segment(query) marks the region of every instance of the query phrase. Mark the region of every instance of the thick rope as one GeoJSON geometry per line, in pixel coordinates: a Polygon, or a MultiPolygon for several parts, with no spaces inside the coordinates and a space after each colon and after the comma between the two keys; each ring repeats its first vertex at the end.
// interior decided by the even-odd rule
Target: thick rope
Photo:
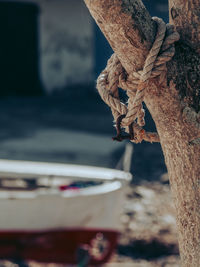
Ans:
{"type": "Polygon", "coordinates": [[[175,32],[173,26],[168,24],[166,25],[162,19],[155,17],[153,19],[157,24],[157,32],[155,40],[151,49],[145,61],[144,66],[142,71],[134,72],[128,75],[122,66],[116,54],[113,54],[109,60],[105,70],[100,75],[97,81],[97,88],[102,98],[107,105],[111,107],[115,122],[120,115],[125,115],[121,122],[121,126],[127,130],[127,126],[129,126],[134,122],[133,126],[135,137],[134,142],[139,142],[143,139],[150,142],[159,141],[159,136],[155,133],[146,133],[141,127],[145,125],[144,117],[145,115],[142,103],[144,99],[146,87],[148,87],[149,80],[159,76],[160,84],[165,77],[166,69],[166,62],[170,61],[175,52],[174,44],[179,38],[179,34],[175,32]],[[128,106],[121,102],[118,95],[118,86],[127,91],[129,99],[128,106]]]}

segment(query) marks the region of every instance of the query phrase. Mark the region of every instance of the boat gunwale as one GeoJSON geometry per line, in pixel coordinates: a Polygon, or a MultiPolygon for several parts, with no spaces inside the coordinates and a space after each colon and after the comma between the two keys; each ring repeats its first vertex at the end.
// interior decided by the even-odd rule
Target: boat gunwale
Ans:
{"type": "Polygon", "coordinates": [[[83,165],[69,164],[60,163],[42,162],[29,161],[11,160],[0,159],[0,176],[3,176],[3,178],[16,179],[31,179],[36,178],[34,179],[45,178],[65,178],[86,180],[105,181],[110,181],[117,180],[123,182],[127,182],[131,181],[132,177],[131,173],[120,170],[113,169],[109,168],[90,166],[83,165]]]}

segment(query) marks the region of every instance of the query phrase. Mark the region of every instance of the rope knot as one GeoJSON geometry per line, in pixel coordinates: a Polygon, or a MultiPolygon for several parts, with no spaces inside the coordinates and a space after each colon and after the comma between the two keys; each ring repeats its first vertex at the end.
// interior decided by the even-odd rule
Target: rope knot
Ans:
{"type": "Polygon", "coordinates": [[[151,18],[157,23],[157,32],[155,40],[149,52],[144,64],[143,70],[127,74],[116,54],[114,53],[108,61],[106,68],[100,75],[97,81],[97,88],[104,102],[111,107],[112,113],[116,122],[120,117],[120,123],[130,134],[130,127],[133,127],[134,136],[133,140],[131,139],[133,135],[129,134],[130,138],[133,142],[141,142],[143,139],[147,141],[159,141],[158,135],[154,133],[146,133],[141,127],[145,125],[143,104],[146,88],[148,87],[150,80],[160,77],[162,77],[166,70],[166,62],[170,61],[175,53],[174,42],[179,41],[179,34],[175,31],[173,26],[169,24],[166,25],[162,19],[155,17],[151,18]],[[127,106],[119,100],[118,88],[119,87],[125,90],[129,98],[127,106]]]}

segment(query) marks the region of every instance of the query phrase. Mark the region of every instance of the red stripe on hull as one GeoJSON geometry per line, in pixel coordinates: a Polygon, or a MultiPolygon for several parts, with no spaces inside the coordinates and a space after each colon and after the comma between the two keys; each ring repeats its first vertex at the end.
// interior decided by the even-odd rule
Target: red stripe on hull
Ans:
{"type": "Polygon", "coordinates": [[[99,229],[63,229],[65,230],[43,231],[30,231],[25,232],[21,231],[6,231],[0,232],[0,258],[14,260],[14,261],[33,260],[40,262],[66,263],[70,264],[77,263],[80,259],[80,255],[78,255],[81,249],[84,258],[84,248],[88,247],[89,251],[91,264],[99,264],[107,262],[116,247],[117,242],[118,232],[109,230],[99,229]],[[98,249],[94,247],[99,247],[101,252],[98,256],[92,252],[98,249]]]}

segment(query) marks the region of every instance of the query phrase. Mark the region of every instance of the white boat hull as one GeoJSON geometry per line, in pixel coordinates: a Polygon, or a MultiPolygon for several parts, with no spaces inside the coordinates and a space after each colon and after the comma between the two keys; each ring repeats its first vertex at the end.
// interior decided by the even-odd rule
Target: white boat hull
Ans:
{"type": "Polygon", "coordinates": [[[95,265],[107,261],[116,245],[118,233],[120,226],[119,220],[122,209],[122,199],[124,187],[131,178],[131,174],[120,171],[109,169],[72,165],[29,162],[23,162],[0,160],[0,178],[1,186],[4,180],[8,183],[18,179],[22,181],[35,178],[39,184],[45,181],[47,186],[30,189],[11,189],[0,188],[0,258],[8,258],[16,261],[29,259],[44,262],[73,263],[77,262],[76,255],[80,248],[86,245],[90,258],[90,263],[95,265]],[[95,186],[91,186],[83,188],[67,188],[65,191],[65,182],[70,181],[96,181],[95,186]]]}
{"type": "MultiPolygon", "coordinates": [[[[119,229],[119,216],[121,209],[121,199],[123,192],[120,182],[116,181],[111,183],[95,187],[96,194],[82,194],[78,192],[60,192],[54,189],[35,192],[11,192],[3,194],[3,192],[0,193],[0,230],[38,230],[57,229],[69,227],[72,228],[92,228],[119,229]],[[97,191],[105,189],[101,193],[97,191]]],[[[84,191],[90,191],[85,189],[84,191]]]]}

